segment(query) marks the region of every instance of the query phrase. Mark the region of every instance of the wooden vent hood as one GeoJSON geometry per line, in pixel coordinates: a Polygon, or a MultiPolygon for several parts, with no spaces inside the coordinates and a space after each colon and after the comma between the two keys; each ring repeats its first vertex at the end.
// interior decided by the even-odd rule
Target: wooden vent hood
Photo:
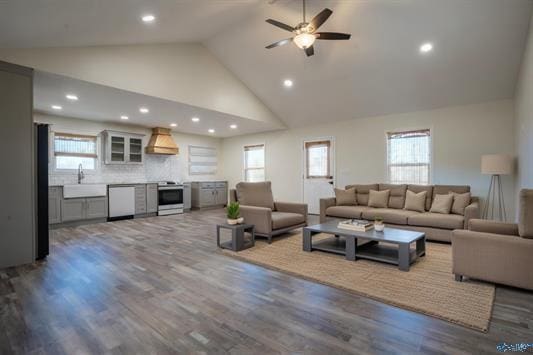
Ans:
{"type": "Polygon", "coordinates": [[[179,149],[172,137],[170,129],[158,127],[152,129],[152,135],[148,144],[146,148],[146,153],[149,154],[172,155],[176,155],[179,153],[179,149]]]}

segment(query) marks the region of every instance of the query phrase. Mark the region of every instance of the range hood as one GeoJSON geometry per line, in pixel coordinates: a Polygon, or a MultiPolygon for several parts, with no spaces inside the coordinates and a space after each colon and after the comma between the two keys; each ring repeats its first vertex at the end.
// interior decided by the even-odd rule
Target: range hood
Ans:
{"type": "Polygon", "coordinates": [[[170,129],[158,127],[152,129],[152,135],[148,144],[145,150],[147,154],[176,155],[179,153],[179,149],[172,137],[170,129]]]}

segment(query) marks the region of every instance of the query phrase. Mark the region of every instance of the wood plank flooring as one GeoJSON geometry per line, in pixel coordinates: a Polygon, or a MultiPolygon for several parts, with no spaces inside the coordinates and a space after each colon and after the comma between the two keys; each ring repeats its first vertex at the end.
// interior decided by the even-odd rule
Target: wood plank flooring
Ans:
{"type": "Polygon", "coordinates": [[[490,332],[485,334],[422,315],[390,306],[342,291],[235,260],[220,253],[216,248],[214,224],[224,220],[223,210],[210,210],[175,216],[157,217],[52,230],[51,254],[46,261],[27,266],[0,270],[0,354],[132,354],[215,353],[251,354],[288,353],[332,354],[349,353],[355,354],[474,353],[497,353],[496,346],[500,342],[515,343],[522,342],[533,343],[533,293],[498,286],[490,332]]]}

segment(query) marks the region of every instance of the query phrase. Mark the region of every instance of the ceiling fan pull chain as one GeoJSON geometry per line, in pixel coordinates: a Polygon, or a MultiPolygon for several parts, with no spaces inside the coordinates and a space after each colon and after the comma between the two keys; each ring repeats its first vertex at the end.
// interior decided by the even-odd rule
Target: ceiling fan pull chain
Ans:
{"type": "Polygon", "coordinates": [[[301,0],[303,1],[303,21],[305,24],[306,20],[306,7],[305,0],[301,0]]]}

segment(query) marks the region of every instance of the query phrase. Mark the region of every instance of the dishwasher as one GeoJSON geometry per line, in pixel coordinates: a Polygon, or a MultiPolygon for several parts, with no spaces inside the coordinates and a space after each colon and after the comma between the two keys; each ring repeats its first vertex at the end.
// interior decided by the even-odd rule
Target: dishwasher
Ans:
{"type": "Polygon", "coordinates": [[[108,191],[109,199],[109,213],[108,220],[112,221],[116,220],[125,219],[130,219],[134,217],[135,211],[135,186],[118,186],[110,186],[108,191]]]}

